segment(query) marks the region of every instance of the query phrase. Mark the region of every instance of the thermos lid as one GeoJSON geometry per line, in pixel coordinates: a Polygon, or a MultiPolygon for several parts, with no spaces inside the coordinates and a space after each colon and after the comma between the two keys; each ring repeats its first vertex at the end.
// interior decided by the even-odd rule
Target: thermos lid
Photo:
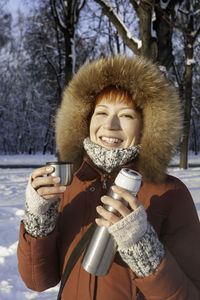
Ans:
{"type": "Polygon", "coordinates": [[[141,174],[134,170],[126,168],[123,168],[116,177],[115,182],[116,185],[125,189],[136,195],[140,187],[142,178],[141,174]]]}

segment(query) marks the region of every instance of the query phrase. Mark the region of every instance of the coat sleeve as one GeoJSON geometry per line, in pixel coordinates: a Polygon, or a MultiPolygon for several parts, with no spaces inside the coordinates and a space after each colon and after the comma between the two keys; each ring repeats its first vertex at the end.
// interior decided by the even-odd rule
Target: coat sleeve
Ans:
{"type": "Polygon", "coordinates": [[[18,268],[21,276],[23,280],[27,287],[33,290],[40,292],[56,285],[60,280],[60,274],[56,242],[57,238],[57,233],[56,229],[50,234],[46,237],[35,238],[26,233],[24,227],[23,220],[20,225],[19,241],[18,246],[17,252],[18,258],[18,268]]]}
{"type": "Polygon", "coordinates": [[[200,300],[200,224],[194,203],[188,190],[183,184],[179,182],[178,186],[174,189],[166,193],[163,200],[168,202],[168,212],[162,228],[161,237],[161,241],[165,247],[165,256],[158,269],[155,273],[147,277],[137,278],[134,281],[147,300],[190,300],[200,300]]]}

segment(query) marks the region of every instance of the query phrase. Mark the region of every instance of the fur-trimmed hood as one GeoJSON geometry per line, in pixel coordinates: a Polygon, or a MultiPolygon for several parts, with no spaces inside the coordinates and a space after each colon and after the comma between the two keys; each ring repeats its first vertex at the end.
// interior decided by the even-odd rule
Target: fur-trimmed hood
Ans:
{"type": "Polygon", "coordinates": [[[84,152],[83,145],[83,139],[89,135],[89,121],[96,96],[107,86],[115,86],[127,90],[132,97],[137,107],[141,108],[143,119],[143,128],[141,142],[141,147],[138,160],[138,169],[146,182],[161,182],[165,177],[165,172],[179,139],[182,126],[182,115],[180,101],[174,88],[168,84],[164,76],[158,68],[149,61],[140,57],[135,58],[123,56],[103,58],[83,66],[72,79],[64,91],[61,105],[57,112],[55,128],[56,132],[56,141],[61,161],[73,161],[76,169],[80,166],[84,152]]]}

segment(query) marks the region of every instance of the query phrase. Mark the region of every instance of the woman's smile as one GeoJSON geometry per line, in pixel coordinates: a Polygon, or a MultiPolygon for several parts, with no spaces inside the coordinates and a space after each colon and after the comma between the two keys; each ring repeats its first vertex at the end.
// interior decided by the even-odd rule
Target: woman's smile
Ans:
{"type": "Polygon", "coordinates": [[[124,140],[114,137],[101,136],[100,139],[102,143],[106,145],[110,145],[110,146],[112,145],[113,147],[116,146],[120,145],[123,141],[124,140]]]}

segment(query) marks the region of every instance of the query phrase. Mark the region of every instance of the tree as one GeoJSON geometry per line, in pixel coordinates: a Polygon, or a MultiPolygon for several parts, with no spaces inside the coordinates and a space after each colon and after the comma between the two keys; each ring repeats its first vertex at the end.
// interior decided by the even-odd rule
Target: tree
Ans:
{"type": "MultiPolygon", "coordinates": [[[[192,121],[191,125],[190,148],[199,150],[200,140],[198,133],[200,126],[200,104],[199,93],[200,68],[199,64],[200,36],[196,35],[199,22],[199,6],[198,1],[191,0],[195,4],[193,16],[194,30],[189,33],[189,28],[185,5],[187,1],[158,0],[152,1],[148,0],[134,0],[124,1],[120,0],[104,1],[97,0],[91,1],[67,1],[61,0],[37,1],[23,0],[30,4],[29,13],[25,16],[19,12],[18,22],[13,25],[11,16],[7,19],[0,19],[1,32],[5,37],[5,41],[0,49],[0,64],[1,68],[0,77],[0,151],[6,153],[17,153],[54,152],[55,148],[53,127],[55,112],[60,103],[61,95],[64,87],[76,70],[87,61],[96,59],[101,56],[114,55],[121,53],[144,55],[159,63],[163,68],[168,79],[176,85],[184,102],[186,99],[186,62],[190,62],[192,69],[192,78],[187,76],[192,84],[192,96],[187,98],[192,99],[191,110],[192,121]],[[188,38],[189,34],[194,37],[194,32],[196,37],[193,45],[194,59],[187,60],[185,48],[191,44],[188,38]],[[12,25],[18,26],[18,31],[12,31],[12,25]]],[[[10,14],[1,6],[2,16],[10,14]]],[[[4,0],[0,0],[2,4],[4,0]]]]}
{"type": "MultiPolygon", "coordinates": [[[[186,62],[185,67],[184,81],[183,88],[183,96],[185,100],[184,113],[184,128],[182,138],[181,147],[180,164],[180,168],[186,169],[188,164],[188,148],[190,128],[193,93],[193,71],[195,63],[194,55],[194,51],[195,43],[200,33],[200,3],[195,0],[186,0],[179,9],[179,18],[178,23],[179,21],[178,27],[182,34],[184,38],[185,62],[186,62]]],[[[193,127],[195,125],[193,119],[193,127]]]]}
{"type": "Polygon", "coordinates": [[[0,147],[0,151],[6,153],[34,153],[38,151],[49,152],[55,151],[54,132],[52,125],[56,109],[60,100],[60,87],[57,78],[57,64],[56,39],[51,37],[54,36],[52,24],[49,26],[50,22],[54,22],[53,18],[47,18],[48,11],[43,6],[43,19],[36,9],[32,8],[33,11],[29,13],[27,18],[18,12],[18,20],[16,20],[16,25],[18,29],[17,34],[12,32],[13,36],[7,46],[7,52],[4,54],[5,60],[1,60],[0,95],[1,93],[1,122],[0,131],[2,131],[0,147]]]}
{"type": "Polygon", "coordinates": [[[82,10],[85,4],[85,0],[66,0],[68,1],[60,0],[50,0],[51,9],[55,20],[57,30],[61,30],[63,34],[64,38],[65,54],[65,82],[63,83],[67,84],[72,77],[75,71],[75,60],[76,56],[75,52],[76,52],[75,40],[74,36],[76,27],[78,23],[80,11],[82,10]]]}
{"type": "MultiPolygon", "coordinates": [[[[165,67],[165,72],[170,70],[175,71],[181,98],[185,101],[184,112],[184,129],[181,147],[181,152],[180,167],[185,168],[187,167],[188,144],[189,136],[192,104],[193,88],[193,67],[195,63],[194,56],[194,52],[195,42],[199,34],[200,28],[200,4],[198,0],[139,0],[141,1],[133,0],[129,1],[132,5],[137,15],[139,32],[132,32],[122,20],[116,10],[116,1],[106,0],[93,0],[102,7],[105,14],[116,29],[126,45],[127,45],[134,54],[138,55],[142,55],[154,61],[157,61],[160,66],[165,67]],[[173,53],[173,35],[176,30],[180,30],[184,38],[185,64],[185,71],[183,77],[178,76],[177,68],[173,53]]],[[[170,78],[170,73],[165,75],[170,78]]],[[[193,120],[193,124],[195,127],[195,123],[193,120]]]]}
{"type": "MultiPolygon", "coordinates": [[[[137,36],[130,30],[117,13],[116,8],[116,1],[93,0],[96,2],[102,7],[105,14],[109,19],[117,30],[122,39],[126,45],[135,54],[144,56],[154,61],[158,61],[160,65],[169,68],[171,67],[173,62],[172,45],[172,35],[173,31],[172,20],[174,16],[174,6],[182,0],[171,0],[165,1],[159,0],[153,1],[155,0],[129,0],[137,16],[138,24],[138,32],[136,32],[137,36]]],[[[120,4],[125,6],[127,3],[125,4],[120,4]]]]}
{"type": "Polygon", "coordinates": [[[0,49],[6,46],[6,44],[10,41],[11,37],[11,31],[12,17],[11,13],[8,12],[6,8],[6,4],[5,0],[0,0],[0,49]]]}

